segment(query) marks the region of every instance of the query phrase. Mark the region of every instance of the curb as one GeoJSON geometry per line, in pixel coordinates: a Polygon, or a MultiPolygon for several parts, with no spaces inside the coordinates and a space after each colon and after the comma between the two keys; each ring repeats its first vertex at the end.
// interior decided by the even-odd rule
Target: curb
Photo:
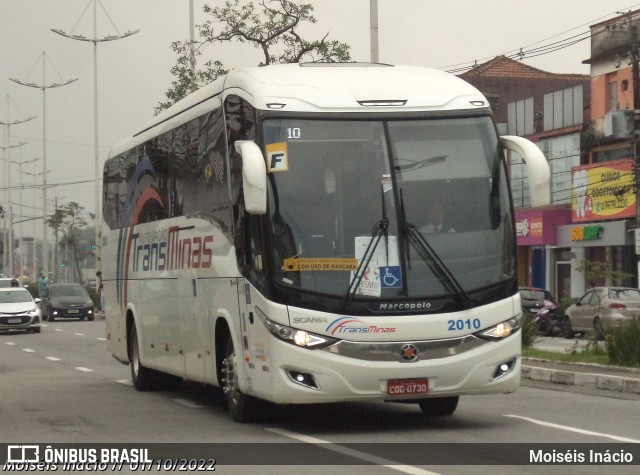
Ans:
{"type": "MultiPolygon", "coordinates": [[[[569,370],[526,365],[523,360],[521,371],[522,379],[564,385],[579,386],[602,390],[625,393],[640,394],[640,372],[631,368],[628,376],[611,375],[595,372],[573,371],[569,370]]],[[[597,371],[599,366],[593,365],[587,367],[592,370],[597,371]]],[[[620,371],[620,367],[615,369],[620,371]]],[[[605,366],[603,369],[609,368],[605,366]]]]}

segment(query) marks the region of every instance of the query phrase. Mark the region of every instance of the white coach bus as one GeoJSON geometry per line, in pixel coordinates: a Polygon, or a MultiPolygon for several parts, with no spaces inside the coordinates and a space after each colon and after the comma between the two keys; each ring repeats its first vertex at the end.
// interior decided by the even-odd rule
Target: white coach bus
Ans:
{"type": "Polygon", "coordinates": [[[104,168],[102,245],[108,347],[117,360],[130,364],[134,388],[145,391],[191,379],[222,388],[233,420],[246,421],[258,417],[269,405],[376,400],[417,403],[425,414],[448,415],[455,411],[460,395],[514,392],[519,385],[522,317],[517,285],[515,229],[505,150],[517,151],[527,162],[533,207],[549,201],[549,167],[539,148],[521,137],[498,137],[487,98],[460,78],[429,68],[359,63],[270,65],[232,72],[183,99],[112,149],[104,168]],[[445,213],[445,232],[437,232],[429,222],[431,208],[445,213]]]}

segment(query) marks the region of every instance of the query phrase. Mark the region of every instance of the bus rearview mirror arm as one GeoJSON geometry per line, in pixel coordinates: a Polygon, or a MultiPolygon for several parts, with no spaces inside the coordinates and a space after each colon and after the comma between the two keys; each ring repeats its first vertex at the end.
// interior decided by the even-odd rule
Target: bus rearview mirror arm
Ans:
{"type": "Polygon", "coordinates": [[[266,213],[267,195],[267,181],[265,160],[261,150],[255,142],[247,140],[235,141],[235,149],[242,157],[242,172],[244,203],[246,211],[250,214],[260,215],[266,213]]]}
{"type": "Polygon", "coordinates": [[[522,137],[506,135],[501,137],[502,144],[505,148],[518,154],[522,157],[528,172],[531,207],[537,207],[546,206],[550,204],[550,168],[545,156],[539,148],[532,142],[522,137]]]}

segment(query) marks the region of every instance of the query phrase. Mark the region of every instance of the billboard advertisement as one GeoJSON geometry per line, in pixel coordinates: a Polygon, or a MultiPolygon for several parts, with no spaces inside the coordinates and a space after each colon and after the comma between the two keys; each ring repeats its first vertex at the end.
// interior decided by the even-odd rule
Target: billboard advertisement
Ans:
{"type": "Polygon", "coordinates": [[[572,167],[572,222],[582,222],[634,217],[636,213],[636,196],[634,188],[633,171],[633,161],[629,159],[625,159],[580,166],[572,167]]]}

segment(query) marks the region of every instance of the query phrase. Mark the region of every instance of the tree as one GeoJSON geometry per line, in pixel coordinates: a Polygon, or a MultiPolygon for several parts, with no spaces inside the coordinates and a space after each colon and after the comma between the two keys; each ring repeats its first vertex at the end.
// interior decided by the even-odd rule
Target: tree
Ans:
{"type": "Polygon", "coordinates": [[[274,63],[292,63],[304,61],[335,62],[351,62],[350,49],[348,44],[335,40],[328,40],[328,32],[320,39],[310,41],[303,38],[298,30],[306,24],[314,24],[318,22],[312,14],[313,6],[307,3],[298,3],[288,0],[262,0],[258,2],[247,0],[227,0],[223,7],[204,6],[204,12],[211,15],[212,19],[199,26],[199,33],[201,40],[192,55],[188,41],[174,42],[171,49],[178,55],[177,64],[170,70],[176,79],[172,82],[172,86],[165,94],[168,100],[160,103],[156,109],[158,113],[205,84],[228,72],[220,61],[207,61],[203,71],[195,71],[196,57],[201,55],[201,47],[207,44],[222,42],[230,42],[247,43],[261,50],[264,58],[261,64],[266,65],[274,63]]]}
{"type": "Polygon", "coordinates": [[[629,280],[634,276],[631,274],[613,270],[611,263],[598,261],[583,260],[581,265],[576,270],[584,274],[586,283],[591,287],[595,287],[601,285],[605,285],[604,282],[611,281],[615,285],[623,285],[624,280],[629,280]]]}
{"type": "MultiPolygon", "coordinates": [[[[80,263],[88,257],[94,255],[95,250],[88,246],[86,237],[93,235],[87,227],[88,223],[84,216],[84,207],[75,202],[70,203],[55,210],[57,211],[47,219],[48,226],[53,229],[56,234],[61,231],[63,236],[59,243],[59,246],[71,251],[74,264],[75,270],[79,279],[82,278],[80,263]]],[[[93,219],[94,215],[89,215],[93,219]]]]}

